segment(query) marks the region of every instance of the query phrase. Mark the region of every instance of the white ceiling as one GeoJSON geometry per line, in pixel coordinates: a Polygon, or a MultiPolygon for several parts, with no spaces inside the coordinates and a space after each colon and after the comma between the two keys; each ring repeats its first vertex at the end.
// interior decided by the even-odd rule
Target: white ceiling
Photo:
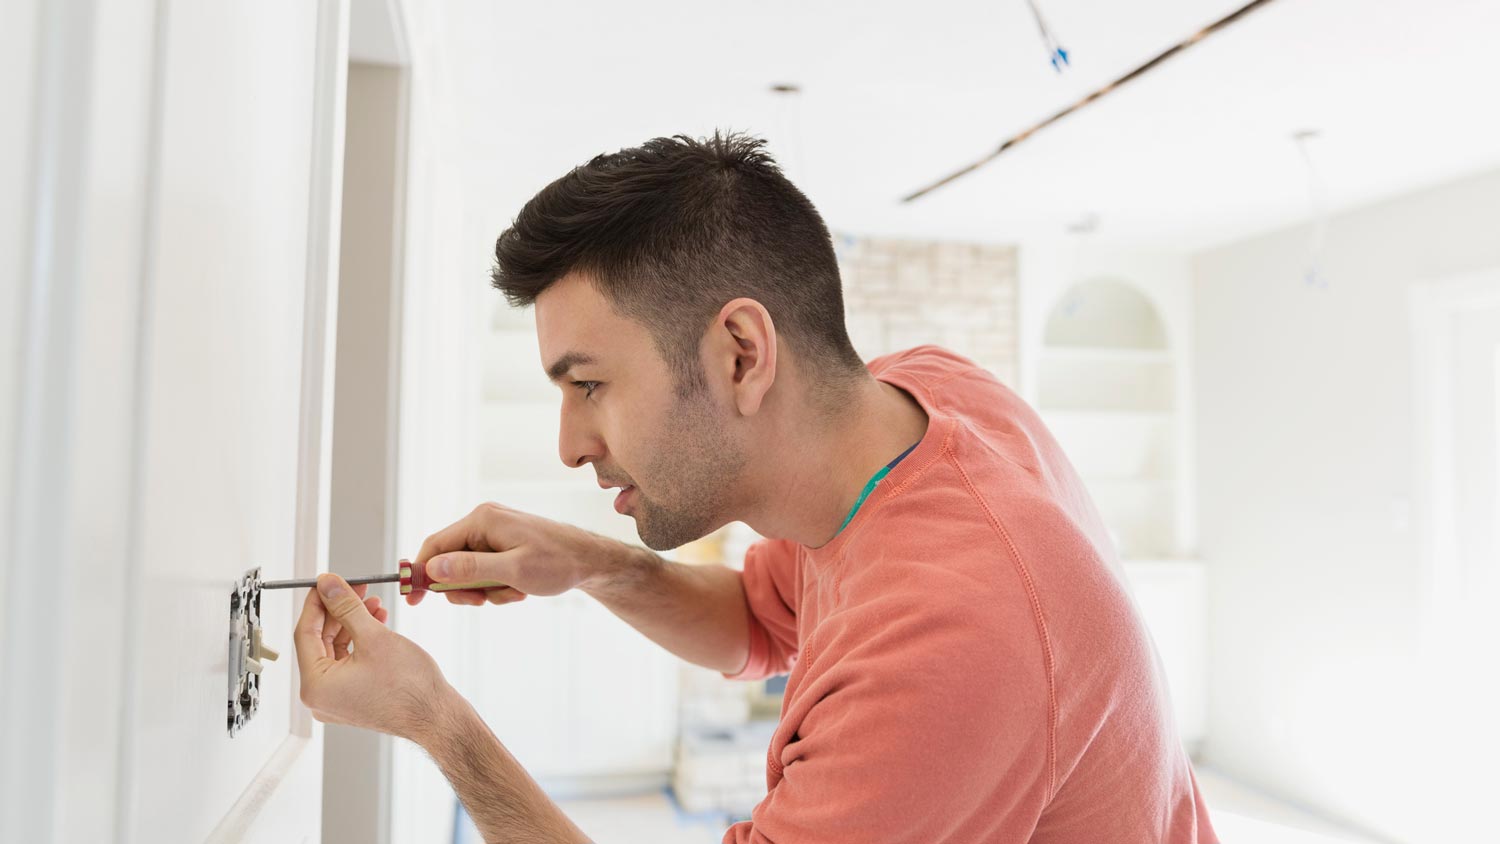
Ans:
{"type": "Polygon", "coordinates": [[[446,15],[457,40],[450,60],[464,87],[478,201],[487,220],[502,226],[534,191],[588,157],[663,134],[703,134],[721,126],[767,136],[772,150],[837,231],[1002,241],[1061,235],[1069,223],[1097,214],[1099,240],[1191,251],[1308,218],[1309,180],[1292,133],[1309,127],[1322,133],[1310,146],[1331,208],[1338,209],[1500,165],[1500,3],[1493,0],[1278,0],[1013,149],[979,172],[910,205],[898,198],[995,148],[1000,141],[1084,95],[1241,4],[1241,0],[1158,0],[1132,4],[1094,0],[1036,0],[1074,63],[1063,75],[1053,72],[1024,0],[832,3],[818,2],[709,3],[702,0],[638,0],[632,3],[469,3],[446,15]],[[768,92],[772,82],[797,82],[804,92],[791,99],[768,92]]]}

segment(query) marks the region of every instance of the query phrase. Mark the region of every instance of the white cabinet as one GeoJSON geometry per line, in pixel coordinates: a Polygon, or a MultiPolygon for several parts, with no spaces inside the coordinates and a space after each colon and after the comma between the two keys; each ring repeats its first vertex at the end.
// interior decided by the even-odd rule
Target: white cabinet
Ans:
{"type": "Polygon", "coordinates": [[[505,745],[535,778],[554,793],[601,794],[629,787],[665,785],[671,766],[677,726],[678,661],[588,596],[576,592],[554,597],[530,597],[519,603],[477,610],[472,639],[475,685],[471,692],[476,707],[505,745]]]}
{"type": "Polygon", "coordinates": [[[1064,292],[1047,316],[1042,338],[1036,388],[1038,409],[1085,482],[1123,558],[1145,558],[1175,553],[1180,544],[1175,534],[1177,497],[1175,449],[1178,434],[1175,360],[1162,319],[1149,299],[1125,280],[1099,278],[1075,283],[1064,292]]]}
{"type": "Polygon", "coordinates": [[[570,613],[572,657],[567,664],[571,671],[571,768],[596,779],[616,777],[629,779],[646,775],[665,775],[671,768],[677,728],[678,659],[652,642],[593,599],[577,593],[570,613]]]}
{"type": "Polygon", "coordinates": [[[1207,671],[1205,571],[1201,562],[1194,560],[1133,560],[1125,563],[1124,568],[1134,599],[1154,642],[1168,682],[1180,736],[1190,752],[1195,752],[1205,736],[1207,671]]]}

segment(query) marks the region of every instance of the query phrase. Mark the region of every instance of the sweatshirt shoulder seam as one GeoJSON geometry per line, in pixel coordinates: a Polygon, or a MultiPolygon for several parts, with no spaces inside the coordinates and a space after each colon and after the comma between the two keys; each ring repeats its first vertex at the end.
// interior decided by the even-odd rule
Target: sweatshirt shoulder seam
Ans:
{"type": "Polygon", "coordinates": [[[1044,615],[1034,581],[1007,529],[980,494],[955,454],[948,450],[945,456],[958,473],[967,492],[981,508],[991,528],[1001,539],[1025,587],[1042,649],[1048,702],[1047,729],[1047,756],[1046,765],[1047,779],[1046,798],[1049,802],[1055,794],[1056,780],[1056,741],[1059,707],[1056,688],[1054,656],[1044,615]]]}

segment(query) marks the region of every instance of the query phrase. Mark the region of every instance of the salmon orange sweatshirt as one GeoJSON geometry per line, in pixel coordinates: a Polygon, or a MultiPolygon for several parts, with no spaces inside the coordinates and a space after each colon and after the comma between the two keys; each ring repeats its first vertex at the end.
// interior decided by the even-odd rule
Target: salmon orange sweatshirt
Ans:
{"type": "Polygon", "coordinates": [[[869,371],[913,396],[930,416],[926,435],[876,486],[839,534],[819,549],[783,540],[759,540],[746,553],[742,577],[750,611],[748,663],[729,678],[754,679],[790,672],[767,760],[767,795],[749,818],[725,832],[728,844],[1216,844],[1208,812],[1179,737],[1155,647],[1125,586],[1116,551],[1079,477],[1035,412],[993,375],[962,357],[932,345],[872,360],[869,371]]]}

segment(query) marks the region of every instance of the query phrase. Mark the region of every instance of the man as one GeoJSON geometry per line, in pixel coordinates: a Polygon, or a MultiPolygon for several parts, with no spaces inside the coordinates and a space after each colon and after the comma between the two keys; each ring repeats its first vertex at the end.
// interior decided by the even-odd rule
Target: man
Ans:
{"type": "MultiPolygon", "coordinates": [[[[781,719],[768,753],[767,796],[725,842],[848,844],[1188,844],[1217,841],[1175,727],[1153,648],[1124,590],[1106,530],[1072,467],[1032,410],[989,373],[956,354],[929,345],[862,363],[846,336],[838,271],[828,232],[812,204],[780,173],[757,139],[715,135],[712,139],[662,138],[588,162],[541,190],[497,241],[494,282],[513,305],[534,305],[543,367],[562,392],[559,456],[570,468],[590,466],[651,549],[670,549],[740,519],[770,539],[753,544],[738,570],[670,563],[652,552],[490,503],[427,539],[416,558],[438,582],[498,581],[508,587],[447,597],[452,603],[500,603],[581,589],[680,658],[747,680],[789,672],[781,719]]],[[[304,700],[320,718],[388,732],[420,743],[447,775],[488,841],[586,841],[517,764],[421,649],[382,626],[386,611],[333,575],[322,576],[296,631],[304,700]]]]}

